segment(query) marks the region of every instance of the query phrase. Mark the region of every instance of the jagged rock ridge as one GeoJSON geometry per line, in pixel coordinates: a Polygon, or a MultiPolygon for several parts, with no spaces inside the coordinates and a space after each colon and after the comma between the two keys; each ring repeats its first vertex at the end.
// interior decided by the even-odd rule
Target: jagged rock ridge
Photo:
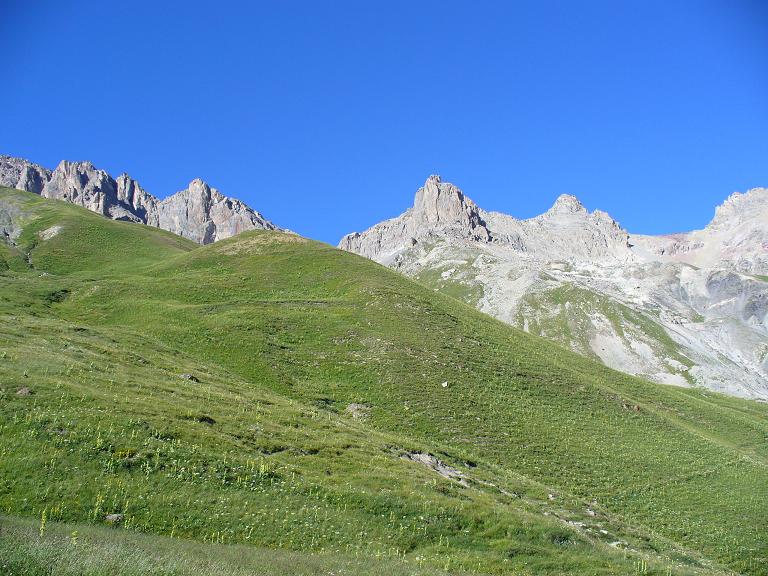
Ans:
{"type": "Polygon", "coordinates": [[[340,242],[340,248],[363,255],[372,259],[387,263],[401,251],[423,239],[437,229],[449,231],[456,236],[482,242],[489,242],[491,237],[479,209],[475,203],[464,196],[461,190],[449,183],[443,183],[438,175],[428,177],[424,185],[417,191],[413,207],[397,218],[385,221],[373,227],[364,233],[353,233],[346,236],[340,242]]]}
{"type": "Polygon", "coordinates": [[[559,259],[584,257],[615,261],[629,261],[634,257],[628,243],[629,235],[609,215],[600,211],[589,213],[574,196],[561,195],[549,211],[533,219],[519,220],[502,213],[484,211],[452,184],[442,182],[439,176],[430,176],[422,188],[417,191],[413,207],[398,217],[377,224],[365,232],[348,234],[339,243],[340,248],[360,254],[386,264],[395,264],[403,253],[429,238],[447,238],[504,247],[517,252],[540,256],[545,259],[559,259]]]}
{"type": "Polygon", "coordinates": [[[704,229],[681,234],[656,237],[650,236],[635,236],[636,243],[660,259],[683,262],[700,267],[711,267],[720,265],[747,274],[768,275],[768,188],[755,188],[743,193],[735,192],[716,209],[714,218],[704,229]]]}
{"type": "Polygon", "coordinates": [[[575,196],[562,195],[545,214],[525,220],[481,209],[457,188],[433,176],[417,193],[413,206],[400,216],[342,238],[338,247],[366,256],[459,297],[491,315],[533,333],[544,336],[617,369],[668,384],[697,385],[740,396],[768,399],[768,284],[762,275],[768,274],[768,189],[756,189],[731,196],[716,212],[715,218],[704,230],[662,237],[631,235],[603,211],[588,212],[575,196]]]}
{"type": "Polygon", "coordinates": [[[136,180],[123,173],[115,179],[89,162],[77,162],[63,161],[52,171],[23,159],[0,155],[0,185],[32,192],[45,197],[73,203],[113,219],[141,223],[167,230],[202,244],[207,244],[248,230],[261,229],[278,229],[278,227],[242,202],[225,196],[198,178],[193,180],[187,188],[162,200],[145,191],[136,180]]]}
{"type": "Polygon", "coordinates": [[[225,196],[199,179],[194,179],[187,188],[158,203],[156,212],[158,221],[157,226],[183,236],[191,238],[202,244],[208,244],[220,239],[227,238],[248,230],[261,229],[275,230],[276,226],[242,202],[225,196]]]}
{"type": "Polygon", "coordinates": [[[0,156],[0,185],[13,188],[30,191],[37,194],[41,193],[45,185],[51,179],[51,172],[47,169],[23,159],[6,156],[0,156]]]}

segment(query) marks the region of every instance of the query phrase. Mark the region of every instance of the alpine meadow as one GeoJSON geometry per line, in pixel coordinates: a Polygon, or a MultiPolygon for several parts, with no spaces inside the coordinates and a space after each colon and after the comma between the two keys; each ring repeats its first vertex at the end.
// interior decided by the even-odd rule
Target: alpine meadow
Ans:
{"type": "Polygon", "coordinates": [[[1,370],[2,394],[2,567],[7,574],[163,574],[238,573],[229,563],[235,546],[249,545],[241,573],[342,573],[699,574],[765,574],[768,491],[768,406],[699,389],[664,386],[626,375],[502,323],[366,259],[285,232],[254,230],[204,247],[142,224],[115,222],[76,206],[5,188],[0,200],[5,226],[21,230],[14,242],[3,249],[1,370]],[[205,545],[204,567],[190,539],[205,545]],[[137,545],[145,561],[135,563],[137,545]]]}
{"type": "Polygon", "coordinates": [[[0,0],[0,111],[0,576],[768,576],[768,2],[755,0],[560,0],[216,1],[0,0]]]}

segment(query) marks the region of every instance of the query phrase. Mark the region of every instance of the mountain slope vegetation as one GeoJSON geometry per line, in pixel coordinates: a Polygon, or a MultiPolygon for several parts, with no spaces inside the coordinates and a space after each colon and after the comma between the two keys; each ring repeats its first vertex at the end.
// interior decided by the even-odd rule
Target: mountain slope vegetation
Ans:
{"type": "Polygon", "coordinates": [[[764,574],[768,568],[768,406],[704,391],[658,385],[628,376],[506,325],[366,259],[291,234],[260,230],[202,247],[157,229],[106,219],[77,207],[23,192],[0,189],[0,211],[11,221],[0,259],[0,436],[0,512],[39,520],[42,547],[46,522],[111,523],[124,529],[221,545],[242,544],[356,558],[385,558],[421,570],[502,574],[764,574]]]}

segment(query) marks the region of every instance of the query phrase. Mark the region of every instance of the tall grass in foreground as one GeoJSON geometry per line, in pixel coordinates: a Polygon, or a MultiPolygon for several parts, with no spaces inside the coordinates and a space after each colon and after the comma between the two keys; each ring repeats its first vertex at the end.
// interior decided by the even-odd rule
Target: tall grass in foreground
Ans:
{"type": "Polygon", "coordinates": [[[395,560],[361,559],[352,556],[312,554],[265,549],[242,545],[201,544],[197,541],[139,534],[119,529],[50,522],[41,523],[33,520],[0,517],[0,573],[4,576],[199,576],[273,576],[288,574],[298,576],[322,575],[399,576],[413,575],[436,576],[446,573],[395,560]]]}

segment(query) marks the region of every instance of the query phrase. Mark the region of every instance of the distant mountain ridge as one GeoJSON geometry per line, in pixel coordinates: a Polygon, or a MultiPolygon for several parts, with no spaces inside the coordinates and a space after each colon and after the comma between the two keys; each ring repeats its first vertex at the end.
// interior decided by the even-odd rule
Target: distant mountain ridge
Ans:
{"type": "Polygon", "coordinates": [[[399,216],[342,238],[338,247],[372,259],[462,299],[489,314],[525,330],[556,341],[573,350],[598,359],[613,368],[665,383],[702,386],[742,396],[768,400],[768,189],[757,188],[730,196],[716,211],[714,219],[702,230],[667,236],[631,235],[604,211],[588,212],[575,196],[562,195],[546,213],[524,221],[502,213],[482,210],[456,186],[431,175],[415,195],[414,205],[399,216]]]}
{"type": "Polygon", "coordinates": [[[655,256],[668,261],[678,261],[701,267],[722,266],[741,273],[757,275],[768,275],[768,188],[753,188],[744,193],[737,192],[728,197],[715,211],[713,219],[704,229],[676,235],[652,236],[634,236],[636,243],[652,252],[655,256]]]}
{"type": "Polygon", "coordinates": [[[0,156],[0,186],[19,189],[79,205],[110,218],[141,223],[163,229],[202,244],[208,244],[246,231],[259,229],[276,230],[281,229],[241,201],[223,195],[200,179],[193,180],[187,188],[161,200],[144,190],[137,181],[126,174],[114,178],[88,161],[78,162],[62,161],[53,171],[24,159],[8,156],[0,156]]]}
{"type": "Polygon", "coordinates": [[[480,208],[457,187],[441,180],[439,176],[433,175],[428,178],[423,187],[417,191],[413,207],[398,217],[378,224],[364,232],[348,234],[339,243],[340,248],[360,254],[387,264],[395,264],[402,252],[420,241],[434,236],[473,240],[482,244],[506,247],[513,251],[551,259],[584,258],[625,261],[631,258],[628,242],[629,235],[606,213],[599,211],[589,214],[575,196],[561,195],[549,211],[535,218],[520,220],[502,213],[486,211],[480,208]],[[573,233],[578,233],[580,238],[573,238],[573,233]]]}

